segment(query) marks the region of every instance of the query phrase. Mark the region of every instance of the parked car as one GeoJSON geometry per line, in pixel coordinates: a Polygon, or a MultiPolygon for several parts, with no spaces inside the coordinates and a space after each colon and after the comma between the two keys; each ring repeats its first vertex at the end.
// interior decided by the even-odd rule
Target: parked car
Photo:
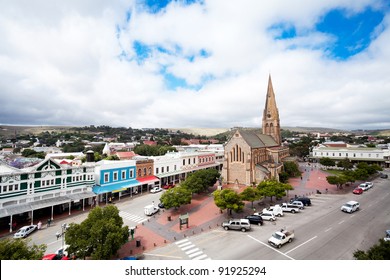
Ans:
{"type": "Polygon", "coordinates": [[[390,241],[390,230],[386,230],[385,233],[384,241],[390,241]]]}
{"type": "Polygon", "coordinates": [[[362,188],[358,187],[357,187],[353,190],[353,194],[359,194],[359,195],[363,193],[364,192],[362,188]]]}
{"type": "Polygon", "coordinates": [[[161,202],[158,204],[159,209],[160,208],[165,208],[164,204],[161,202]]]}
{"type": "Polygon", "coordinates": [[[151,216],[160,211],[160,209],[156,206],[153,204],[149,205],[148,205],[144,207],[144,211],[145,215],[150,216],[151,216]]]}
{"type": "Polygon", "coordinates": [[[276,221],[276,218],[274,214],[272,213],[267,212],[265,213],[254,213],[254,215],[258,215],[259,216],[264,220],[272,221],[276,221]]]}
{"type": "Polygon", "coordinates": [[[235,230],[240,230],[244,232],[251,229],[250,221],[247,219],[231,219],[231,220],[223,222],[222,225],[222,227],[226,230],[232,229],[235,230]]]}
{"type": "Polygon", "coordinates": [[[290,212],[294,214],[300,212],[300,207],[296,205],[290,203],[286,204],[288,203],[282,203],[281,207],[282,207],[283,212],[290,212]]]}
{"type": "Polygon", "coordinates": [[[168,184],[161,187],[164,189],[169,189],[174,187],[174,185],[172,184],[168,184]]]}
{"type": "Polygon", "coordinates": [[[26,237],[37,229],[37,225],[31,225],[27,226],[24,226],[17,231],[14,235],[13,237],[16,238],[26,238],[26,237]]]}
{"type": "Polygon", "coordinates": [[[251,225],[252,224],[263,225],[263,220],[261,216],[257,215],[249,215],[244,218],[247,219],[248,219],[251,225]]]}
{"type": "Polygon", "coordinates": [[[383,172],[380,176],[380,178],[387,179],[388,177],[388,175],[387,174],[383,174],[383,172]]]}
{"type": "Polygon", "coordinates": [[[292,242],[295,236],[293,229],[292,231],[280,230],[282,231],[277,231],[269,238],[268,243],[274,246],[274,247],[281,248],[283,244],[292,242]]]}
{"type": "Polygon", "coordinates": [[[43,256],[42,260],[69,260],[69,258],[67,256],[59,254],[48,254],[43,256]]]}
{"type": "Polygon", "coordinates": [[[160,187],[155,187],[151,189],[150,192],[153,193],[161,192],[163,189],[160,187]]]}
{"type": "Polygon", "coordinates": [[[373,183],[371,182],[365,182],[366,185],[369,189],[373,187],[373,183]]]}
{"type": "Polygon", "coordinates": [[[300,201],[302,202],[304,206],[311,206],[311,202],[310,198],[306,197],[297,197],[292,199],[291,198],[290,202],[296,201],[300,201]]]}
{"type": "Polygon", "coordinates": [[[358,202],[354,201],[350,201],[348,202],[343,205],[342,204],[341,211],[349,213],[351,213],[359,210],[360,206],[360,204],[358,202]]]}
{"type": "Polygon", "coordinates": [[[279,217],[284,216],[283,211],[280,205],[278,204],[276,204],[276,205],[268,207],[269,208],[264,208],[262,212],[265,213],[270,213],[274,214],[274,215],[279,217]]]}
{"type": "Polygon", "coordinates": [[[291,202],[290,201],[290,205],[295,205],[299,207],[299,209],[302,209],[300,210],[304,209],[304,205],[303,202],[296,200],[291,202]]]}
{"type": "Polygon", "coordinates": [[[367,183],[363,183],[358,186],[364,190],[362,191],[367,191],[370,187],[365,184],[367,183]]]}

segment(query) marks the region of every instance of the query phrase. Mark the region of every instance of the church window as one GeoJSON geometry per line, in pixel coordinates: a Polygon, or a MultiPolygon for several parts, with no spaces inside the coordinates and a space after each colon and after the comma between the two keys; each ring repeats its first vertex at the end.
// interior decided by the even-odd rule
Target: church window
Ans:
{"type": "Polygon", "coordinates": [[[242,152],[242,163],[244,163],[244,152],[242,152]]]}

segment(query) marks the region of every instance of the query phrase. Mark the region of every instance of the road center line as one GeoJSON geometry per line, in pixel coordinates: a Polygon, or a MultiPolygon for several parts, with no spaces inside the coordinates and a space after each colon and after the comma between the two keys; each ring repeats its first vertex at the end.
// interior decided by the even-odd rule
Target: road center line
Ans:
{"type": "Polygon", "coordinates": [[[327,232],[331,230],[332,228],[331,227],[327,229],[324,231],[327,232]]]}
{"type": "Polygon", "coordinates": [[[261,244],[273,250],[286,257],[292,260],[296,260],[291,257],[280,251],[265,243],[255,238],[250,235],[247,235],[248,237],[261,244]]]}
{"type": "Polygon", "coordinates": [[[303,245],[304,245],[309,242],[318,237],[316,236],[315,236],[310,239],[301,244],[296,247],[292,249],[285,253],[288,254],[298,248],[302,246],[303,245]]]}
{"type": "Polygon", "coordinates": [[[343,220],[338,223],[339,225],[345,222],[345,220],[343,220]]]}

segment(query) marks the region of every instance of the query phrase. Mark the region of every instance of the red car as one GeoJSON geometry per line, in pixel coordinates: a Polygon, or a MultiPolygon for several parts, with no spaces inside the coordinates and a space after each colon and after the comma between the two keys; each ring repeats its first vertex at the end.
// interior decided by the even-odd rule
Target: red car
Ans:
{"type": "Polygon", "coordinates": [[[173,184],[170,184],[162,186],[163,189],[169,189],[174,187],[174,185],[173,184]]]}
{"type": "Polygon", "coordinates": [[[42,260],[69,260],[69,258],[67,256],[58,254],[48,254],[43,256],[42,260]]]}
{"type": "Polygon", "coordinates": [[[362,188],[358,187],[354,189],[353,192],[355,194],[362,194],[364,191],[362,188]]]}

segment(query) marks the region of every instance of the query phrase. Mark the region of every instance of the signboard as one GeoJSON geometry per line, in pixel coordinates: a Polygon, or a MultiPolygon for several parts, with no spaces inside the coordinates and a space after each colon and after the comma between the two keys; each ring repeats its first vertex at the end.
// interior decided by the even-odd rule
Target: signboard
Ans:
{"type": "Polygon", "coordinates": [[[179,218],[180,230],[182,229],[182,225],[187,225],[187,229],[188,228],[189,220],[189,214],[187,213],[188,214],[180,215],[179,218]]]}

